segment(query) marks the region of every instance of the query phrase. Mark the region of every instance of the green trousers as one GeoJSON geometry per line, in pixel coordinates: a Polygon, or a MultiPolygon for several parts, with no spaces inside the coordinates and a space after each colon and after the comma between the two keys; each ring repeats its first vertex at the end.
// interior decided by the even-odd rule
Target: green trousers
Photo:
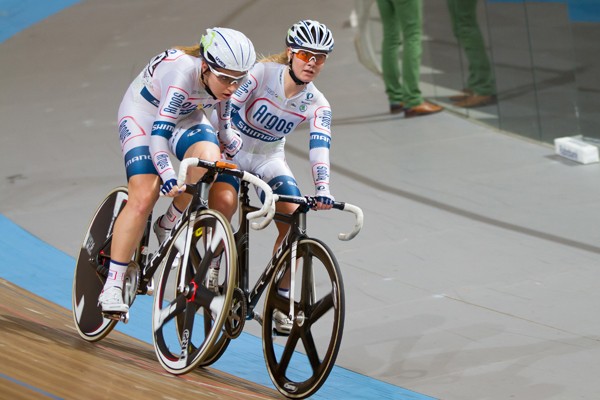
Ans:
{"type": "Polygon", "coordinates": [[[411,107],[421,104],[423,100],[419,85],[422,48],[422,19],[423,9],[422,0],[377,0],[383,28],[382,53],[382,68],[385,90],[390,104],[404,103],[404,107],[411,107]],[[400,68],[399,53],[402,45],[402,68],[400,68]]]}
{"type": "Polygon", "coordinates": [[[459,44],[464,51],[468,62],[468,76],[465,88],[472,90],[475,94],[482,95],[494,95],[496,92],[494,75],[489,60],[486,50],[484,40],[477,19],[477,4],[478,0],[446,0],[450,14],[453,32],[459,44]]]}

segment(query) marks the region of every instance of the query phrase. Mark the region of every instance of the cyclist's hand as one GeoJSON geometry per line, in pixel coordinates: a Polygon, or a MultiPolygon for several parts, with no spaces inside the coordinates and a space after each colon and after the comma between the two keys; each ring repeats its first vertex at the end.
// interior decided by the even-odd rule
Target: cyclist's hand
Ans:
{"type": "Polygon", "coordinates": [[[223,141],[222,143],[223,151],[227,157],[232,158],[241,150],[243,143],[241,138],[239,134],[235,133],[235,134],[230,135],[227,142],[223,141]]]}
{"type": "Polygon", "coordinates": [[[175,179],[168,179],[162,186],[160,190],[161,194],[162,194],[169,197],[175,197],[184,192],[185,190],[185,185],[182,185],[181,187],[177,185],[177,180],[175,179]]]}
{"type": "Polygon", "coordinates": [[[321,193],[317,193],[315,196],[315,201],[316,199],[317,203],[315,207],[316,210],[326,210],[331,209],[335,200],[333,196],[330,194],[321,193]]]}

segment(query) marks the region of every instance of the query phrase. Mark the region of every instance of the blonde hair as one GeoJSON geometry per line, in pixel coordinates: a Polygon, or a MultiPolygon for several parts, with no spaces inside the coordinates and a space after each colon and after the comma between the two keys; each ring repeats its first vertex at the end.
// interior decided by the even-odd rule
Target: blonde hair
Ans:
{"type": "Polygon", "coordinates": [[[259,61],[260,62],[274,62],[286,65],[289,63],[287,49],[282,52],[277,54],[266,56],[262,56],[259,61]]]}
{"type": "Polygon", "coordinates": [[[200,46],[201,45],[198,44],[191,46],[174,46],[174,48],[183,51],[185,54],[196,57],[200,57],[200,46]]]}

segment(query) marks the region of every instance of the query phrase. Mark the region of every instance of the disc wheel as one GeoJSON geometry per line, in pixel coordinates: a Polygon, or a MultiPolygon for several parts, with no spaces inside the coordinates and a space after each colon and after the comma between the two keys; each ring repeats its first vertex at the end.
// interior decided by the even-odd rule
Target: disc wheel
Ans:
{"type": "MultiPolygon", "coordinates": [[[[75,326],[80,336],[84,339],[91,342],[100,340],[110,333],[116,324],[116,320],[104,318],[101,310],[97,303],[99,295],[103,288],[110,261],[110,245],[114,224],[118,215],[125,205],[128,198],[128,192],[126,187],[119,187],[112,190],[100,204],[92,218],[86,233],[76,262],[72,290],[72,307],[75,326]]],[[[139,269],[135,272],[130,263],[125,284],[130,286],[138,284],[134,281],[139,280],[139,269]]],[[[129,303],[132,303],[135,297],[135,289],[132,295],[128,296],[129,303]]],[[[139,255],[139,246],[135,253],[139,255]]]]}

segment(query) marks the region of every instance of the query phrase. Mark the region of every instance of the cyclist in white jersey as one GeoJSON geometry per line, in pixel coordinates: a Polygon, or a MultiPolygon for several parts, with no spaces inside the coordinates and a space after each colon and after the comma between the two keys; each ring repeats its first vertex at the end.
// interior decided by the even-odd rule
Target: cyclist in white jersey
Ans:
{"type": "MultiPolygon", "coordinates": [[[[329,102],[313,83],[321,71],[327,58],[334,45],[332,33],[324,24],[310,20],[301,20],[288,30],[286,41],[287,49],[280,54],[261,61],[250,72],[247,80],[240,86],[231,99],[233,127],[242,135],[243,147],[232,159],[241,169],[254,173],[270,185],[276,194],[301,195],[293,174],[286,162],[284,148],[286,137],[304,122],[309,128],[309,156],[317,201],[317,210],[331,209],[334,198],[330,192],[330,165],[329,158],[332,114],[329,102]]],[[[237,208],[237,198],[238,182],[229,176],[219,176],[211,189],[210,199],[215,208],[231,219],[237,208]]],[[[281,333],[289,333],[291,322],[283,313],[277,311],[274,317],[276,328],[281,333]]],[[[278,235],[275,244],[275,250],[288,232],[288,225],[277,223],[278,235]]],[[[277,212],[292,213],[298,205],[277,202],[277,212]]],[[[280,295],[289,296],[288,287],[279,287],[280,295]]],[[[213,262],[211,267],[216,268],[218,263],[213,262]]]]}
{"type": "MultiPolygon", "coordinates": [[[[111,248],[111,259],[108,277],[99,298],[99,304],[104,312],[128,312],[128,305],[124,303],[122,293],[124,276],[129,262],[143,233],[146,221],[158,198],[159,192],[174,199],[166,214],[156,221],[155,229],[159,237],[174,225],[189,202],[190,196],[182,193],[184,188],[177,186],[177,177],[169,153],[174,154],[180,160],[186,157],[198,157],[213,161],[221,158],[221,147],[232,157],[241,147],[240,137],[231,130],[229,99],[242,82],[247,79],[247,73],[256,61],[255,51],[250,40],[240,32],[225,28],[208,29],[197,46],[172,48],[154,57],[135,79],[126,92],[118,111],[119,134],[128,182],[129,199],[115,223],[111,248]],[[216,131],[205,114],[214,110],[217,117],[216,131]],[[186,121],[192,112],[195,118],[186,121]],[[178,125],[184,129],[174,129],[178,125]]],[[[198,168],[190,172],[190,181],[198,178],[205,170],[198,168]]]]}

